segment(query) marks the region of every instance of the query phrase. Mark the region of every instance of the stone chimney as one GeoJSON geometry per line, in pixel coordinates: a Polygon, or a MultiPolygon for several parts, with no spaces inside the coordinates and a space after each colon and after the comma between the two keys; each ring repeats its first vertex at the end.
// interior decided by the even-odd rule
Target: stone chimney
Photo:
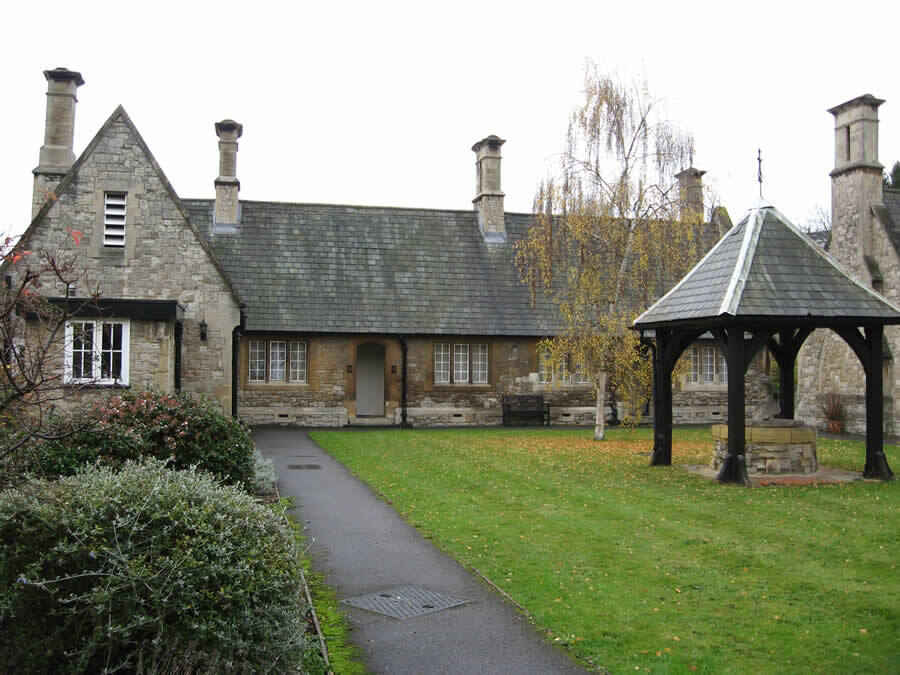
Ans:
{"type": "Polygon", "coordinates": [[[214,216],[214,225],[237,225],[240,218],[240,210],[238,198],[240,183],[236,176],[236,161],[238,149],[237,139],[242,135],[242,124],[230,119],[226,119],[215,123],[215,130],[219,140],[219,175],[215,180],[216,198],[214,216]]]}
{"type": "Polygon", "coordinates": [[[34,180],[32,218],[36,215],[48,197],[75,162],[75,156],[73,148],[77,88],[85,83],[81,74],[62,67],[42,71],[48,83],[44,143],[40,149],[38,166],[33,170],[34,180]]]}
{"type": "Polygon", "coordinates": [[[878,108],[884,101],[867,94],[841,104],[829,110],[835,119],[835,167],[830,173],[832,180],[832,250],[859,278],[866,278],[864,260],[873,250],[873,205],[880,205],[882,201],[882,165],[878,160],[878,108]]]}
{"type": "Polygon", "coordinates": [[[501,190],[501,147],[506,141],[492,134],[476,143],[472,148],[476,155],[476,167],[477,173],[475,205],[479,226],[486,241],[500,242],[506,240],[504,217],[504,194],[501,190]]]}
{"type": "Polygon", "coordinates": [[[676,175],[679,185],[679,202],[680,218],[685,219],[692,217],[704,219],[703,191],[702,176],[706,173],[691,166],[676,175]]]}

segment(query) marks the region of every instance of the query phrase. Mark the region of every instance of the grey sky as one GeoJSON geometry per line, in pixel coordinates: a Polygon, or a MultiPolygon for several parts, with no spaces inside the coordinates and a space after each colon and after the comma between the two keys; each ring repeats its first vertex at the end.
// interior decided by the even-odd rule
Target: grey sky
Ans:
{"type": "Polygon", "coordinates": [[[205,3],[184,1],[179,3],[16,3],[6,10],[0,52],[4,65],[3,227],[21,232],[29,221],[32,174],[43,138],[46,84],[40,71],[62,65],[83,73],[76,119],[75,151],[78,155],[119,102],[125,107],[181,197],[211,197],[218,164],[214,122],[229,117],[245,124],[237,165],[243,199],[469,209],[474,195],[474,142],[491,133],[505,137],[503,179],[507,211],[529,211],[536,183],[553,169],[564,139],[568,113],[580,101],[585,58],[606,69],[646,76],[655,95],[665,98],[669,116],[694,133],[697,145],[695,163],[735,219],[757,198],[756,150],[763,147],[764,195],[797,225],[803,225],[816,205],[829,205],[834,122],[825,109],[866,92],[887,100],[881,108],[880,161],[888,166],[900,158],[900,80],[891,51],[899,12],[888,2],[849,12],[845,3],[792,3],[665,2],[621,3],[621,10],[603,2],[528,2],[205,3]]]}

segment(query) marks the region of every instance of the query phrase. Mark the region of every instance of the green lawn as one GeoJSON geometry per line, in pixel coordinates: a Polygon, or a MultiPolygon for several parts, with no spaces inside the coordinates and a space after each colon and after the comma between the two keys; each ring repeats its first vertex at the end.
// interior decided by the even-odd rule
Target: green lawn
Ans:
{"type": "MultiPolygon", "coordinates": [[[[900,662],[900,578],[895,566],[900,552],[900,483],[858,482],[840,486],[747,488],[720,485],[674,467],[648,467],[651,430],[613,430],[606,441],[594,443],[588,430],[493,430],[315,432],[313,438],[354,472],[386,496],[409,521],[464,564],[475,567],[526,607],[551,640],[567,646],[578,658],[615,672],[895,672],[900,662]]],[[[674,463],[707,463],[713,446],[708,430],[675,430],[674,463]]],[[[821,440],[820,464],[861,470],[864,463],[863,443],[821,440]]],[[[888,459],[900,470],[900,453],[889,447],[888,459]]]]}

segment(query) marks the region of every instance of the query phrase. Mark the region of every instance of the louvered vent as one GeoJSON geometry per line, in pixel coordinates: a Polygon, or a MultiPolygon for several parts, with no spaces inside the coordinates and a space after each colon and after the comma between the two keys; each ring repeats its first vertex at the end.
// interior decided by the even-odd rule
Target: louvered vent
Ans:
{"type": "Polygon", "coordinates": [[[104,217],[104,246],[111,247],[123,247],[125,243],[126,205],[126,199],[127,193],[119,193],[109,192],[105,194],[104,217]]]}

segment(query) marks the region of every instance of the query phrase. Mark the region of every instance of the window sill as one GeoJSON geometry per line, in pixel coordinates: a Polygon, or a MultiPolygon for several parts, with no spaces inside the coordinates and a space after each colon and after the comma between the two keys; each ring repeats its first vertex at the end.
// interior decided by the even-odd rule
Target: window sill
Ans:
{"type": "Polygon", "coordinates": [[[704,391],[727,392],[728,388],[727,383],[685,383],[682,388],[685,391],[704,391]]]}
{"type": "Polygon", "coordinates": [[[65,387],[72,389],[130,389],[130,384],[126,383],[107,383],[87,381],[83,382],[73,381],[69,381],[64,384],[65,387]]]}
{"type": "Polygon", "coordinates": [[[563,383],[559,384],[555,383],[538,383],[537,386],[536,391],[551,391],[556,390],[569,391],[580,390],[589,390],[594,387],[589,383],[563,383]]]}
{"type": "Polygon", "coordinates": [[[261,381],[244,381],[242,384],[244,388],[248,390],[257,389],[261,390],[272,389],[300,389],[307,388],[310,386],[308,382],[298,382],[276,381],[265,382],[261,381]]]}
{"type": "Polygon", "coordinates": [[[433,383],[433,390],[488,390],[492,388],[492,383],[479,383],[475,384],[471,383],[433,383]]]}

